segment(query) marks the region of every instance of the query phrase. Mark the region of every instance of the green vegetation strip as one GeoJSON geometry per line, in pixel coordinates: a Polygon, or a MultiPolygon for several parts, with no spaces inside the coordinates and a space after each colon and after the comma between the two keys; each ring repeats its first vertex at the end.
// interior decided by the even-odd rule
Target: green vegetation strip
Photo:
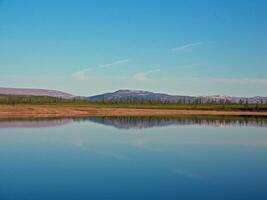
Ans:
{"type": "Polygon", "coordinates": [[[103,102],[92,102],[85,99],[64,99],[55,97],[41,96],[30,96],[0,95],[0,105],[51,105],[62,106],[83,107],[106,108],[124,108],[147,109],[164,109],[187,110],[212,110],[217,111],[215,110],[234,111],[267,111],[267,104],[247,104],[242,103],[238,104],[226,103],[207,103],[203,104],[199,103],[186,104],[182,103],[165,103],[167,104],[154,102],[147,103],[133,102],[129,103],[103,102]]]}

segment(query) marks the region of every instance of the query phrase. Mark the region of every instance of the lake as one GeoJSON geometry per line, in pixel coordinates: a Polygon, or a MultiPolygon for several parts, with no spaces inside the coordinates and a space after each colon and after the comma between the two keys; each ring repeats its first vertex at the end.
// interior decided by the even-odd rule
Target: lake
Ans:
{"type": "Polygon", "coordinates": [[[116,199],[199,199],[217,200],[224,199],[230,200],[249,199],[267,199],[267,118],[247,117],[92,117],[88,118],[80,118],[20,120],[0,120],[0,200],[49,200],[116,199]]]}

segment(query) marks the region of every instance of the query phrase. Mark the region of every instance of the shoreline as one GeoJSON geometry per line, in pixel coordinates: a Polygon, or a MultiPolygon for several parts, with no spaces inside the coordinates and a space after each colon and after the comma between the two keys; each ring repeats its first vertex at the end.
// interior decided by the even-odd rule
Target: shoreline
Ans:
{"type": "Polygon", "coordinates": [[[241,111],[207,110],[189,110],[167,109],[153,109],[149,108],[145,109],[141,108],[107,108],[103,107],[101,108],[97,107],[79,106],[71,106],[49,105],[18,105],[14,106],[6,105],[0,105],[0,119],[17,118],[38,118],[61,117],[79,117],[102,116],[176,116],[191,116],[189,115],[198,116],[256,116],[267,117],[267,112],[247,111],[241,111]]]}

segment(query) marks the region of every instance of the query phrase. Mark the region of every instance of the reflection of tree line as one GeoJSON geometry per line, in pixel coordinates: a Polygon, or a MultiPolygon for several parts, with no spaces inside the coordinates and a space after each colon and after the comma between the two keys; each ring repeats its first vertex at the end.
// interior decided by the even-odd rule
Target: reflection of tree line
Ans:
{"type": "Polygon", "coordinates": [[[53,127],[65,125],[73,122],[73,119],[69,118],[45,118],[41,119],[35,118],[31,118],[33,119],[8,119],[0,120],[0,128],[36,128],[43,127],[41,128],[48,127],[53,127]]]}
{"type": "Polygon", "coordinates": [[[196,116],[198,117],[91,117],[87,119],[94,122],[99,123],[106,125],[113,126],[120,129],[127,129],[138,128],[136,129],[147,128],[164,126],[173,125],[195,125],[214,126],[218,127],[237,126],[246,126],[263,127],[267,127],[267,118],[261,117],[206,117],[202,117],[196,116]]]}
{"type": "Polygon", "coordinates": [[[191,125],[214,126],[218,127],[237,126],[246,126],[263,127],[267,127],[267,117],[242,117],[232,116],[234,117],[226,116],[222,117],[208,116],[194,116],[164,117],[151,117],[147,116],[143,117],[134,117],[126,116],[124,117],[97,117],[75,118],[50,118],[42,119],[38,118],[34,119],[10,119],[0,120],[0,128],[19,128],[28,127],[26,128],[35,127],[52,127],[64,125],[74,122],[78,122],[91,121],[97,123],[103,124],[109,126],[113,126],[120,129],[137,129],[157,127],[173,125],[191,125]]]}

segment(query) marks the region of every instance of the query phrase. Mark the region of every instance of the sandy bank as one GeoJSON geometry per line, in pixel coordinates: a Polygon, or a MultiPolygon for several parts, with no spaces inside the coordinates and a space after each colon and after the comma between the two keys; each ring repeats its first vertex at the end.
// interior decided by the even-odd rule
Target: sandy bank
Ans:
{"type": "Polygon", "coordinates": [[[16,106],[0,105],[0,118],[4,119],[5,118],[27,118],[58,117],[74,117],[97,116],[147,116],[151,115],[152,116],[158,116],[163,115],[161,116],[180,115],[211,115],[248,116],[267,116],[267,112],[237,111],[219,111],[197,110],[184,110],[152,109],[145,109],[123,108],[98,108],[90,107],[82,106],[84,107],[66,106],[52,106],[30,105],[20,105],[16,106]]]}

